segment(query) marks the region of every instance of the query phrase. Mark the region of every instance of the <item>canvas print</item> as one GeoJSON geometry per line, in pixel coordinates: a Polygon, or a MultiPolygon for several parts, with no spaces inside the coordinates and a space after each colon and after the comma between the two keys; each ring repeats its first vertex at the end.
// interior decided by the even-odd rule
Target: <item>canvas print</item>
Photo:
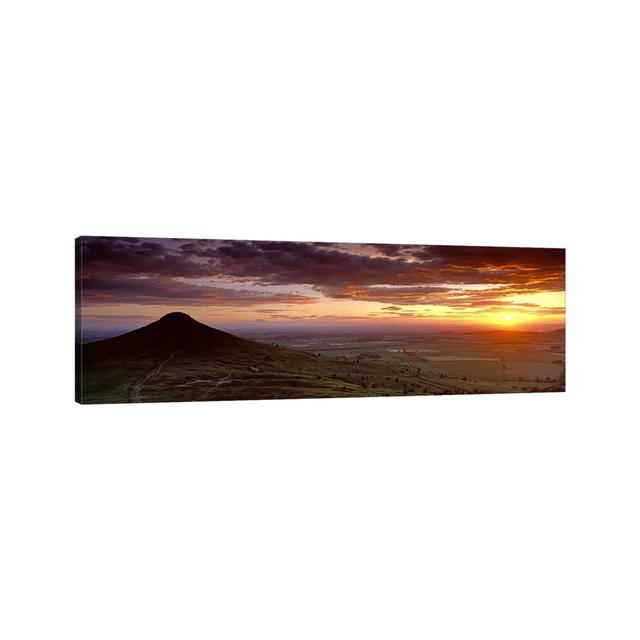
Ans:
{"type": "Polygon", "coordinates": [[[557,392],[565,390],[565,249],[462,246],[107,237],[76,238],[76,400],[83,404],[306,398],[346,398],[384,396],[557,392]]]}

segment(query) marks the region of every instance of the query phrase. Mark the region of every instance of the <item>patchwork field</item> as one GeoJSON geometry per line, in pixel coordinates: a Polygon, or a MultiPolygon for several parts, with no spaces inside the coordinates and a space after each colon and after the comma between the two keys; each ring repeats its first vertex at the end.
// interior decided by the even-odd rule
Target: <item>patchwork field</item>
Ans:
{"type": "MultiPolygon", "coordinates": [[[[488,331],[467,333],[445,332],[418,336],[414,335],[325,335],[288,338],[282,335],[271,336],[291,348],[345,361],[374,362],[379,366],[400,367],[401,371],[419,372],[419,380],[440,388],[433,393],[444,392],[462,393],[556,391],[564,390],[565,378],[564,331],[540,332],[488,331]]],[[[268,340],[270,336],[263,336],[262,340],[268,340]]]]}

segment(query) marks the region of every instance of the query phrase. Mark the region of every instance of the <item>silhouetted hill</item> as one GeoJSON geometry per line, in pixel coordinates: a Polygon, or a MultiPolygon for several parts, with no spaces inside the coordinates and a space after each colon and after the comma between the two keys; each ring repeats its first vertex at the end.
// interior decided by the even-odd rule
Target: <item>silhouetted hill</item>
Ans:
{"type": "Polygon", "coordinates": [[[85,363],[112,358],[133,358],[171,351],[188,352],[196,353],[202,356],[229,353],[245,354],[252,351],[259,355],[273,347],[256,343],[210,327],[195,320],[185,313],[173,312],[145,326],[122,335],[86,344],[82,346],[85,363]]]}

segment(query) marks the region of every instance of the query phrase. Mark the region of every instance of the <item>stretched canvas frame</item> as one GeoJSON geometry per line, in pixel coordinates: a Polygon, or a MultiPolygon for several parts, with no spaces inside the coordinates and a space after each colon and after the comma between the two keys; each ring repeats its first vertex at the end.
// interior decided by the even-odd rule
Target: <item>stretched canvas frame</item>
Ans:
{"type": "Polygon", "coordinates": [[[82,404],[144,402],[292,398],[321,398],[565,391],[565,249],[535,248],[174,239],[84,236],[76,239],[76,400],[82,404]]]}

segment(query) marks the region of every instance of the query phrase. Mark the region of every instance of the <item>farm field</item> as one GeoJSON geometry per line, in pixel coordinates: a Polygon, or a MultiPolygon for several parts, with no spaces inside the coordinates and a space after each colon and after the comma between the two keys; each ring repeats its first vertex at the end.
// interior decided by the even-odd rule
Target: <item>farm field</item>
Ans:
{"type": "MultiPolygon", "coordinates": [[[[480,392],[519,392],[564,390],[565,372],[564,331],[538,332],[488,331],[484,332],[445,332],[422,335],[389,334],[364,336],[348,334],[336,335],[322,335],[290,338],[280,335],[274,337],[288,347],[346,361],[356,361],[420,371],[421,380],[428,379],[432,384],[436,382],[442,387],[433,393],[445,391],[456,393],[480,392]]],[[[270,336],[263,336],[261,340],[268,340],[270,336]]]]}

